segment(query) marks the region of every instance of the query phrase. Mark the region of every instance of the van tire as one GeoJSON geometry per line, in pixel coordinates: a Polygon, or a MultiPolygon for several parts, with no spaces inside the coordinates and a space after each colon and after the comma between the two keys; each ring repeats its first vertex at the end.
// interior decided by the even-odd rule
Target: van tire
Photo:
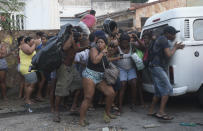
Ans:
{"type": "Polygon", "coordinates": [[[201,86],[198,92],[198,100],[201,107],[203,107],[203,86],[201,86]]]}

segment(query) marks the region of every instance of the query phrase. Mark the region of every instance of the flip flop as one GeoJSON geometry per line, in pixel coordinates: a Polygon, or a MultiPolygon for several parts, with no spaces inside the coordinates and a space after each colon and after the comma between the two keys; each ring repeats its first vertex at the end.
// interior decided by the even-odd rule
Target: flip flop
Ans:
{"type": "Polygon", "coordinates": [[[166,114],[162,115],[161,115],[157,113],[156,112],[155,116],[160,119],[165,120],[170,120],[174,119],[174,118],[166,114]]]}
{"type": "Polygon", "coordinates": [[[89,125],[89,122],[85,120],[84,119],[83,123],[79,123],[80,126],[85,127],[89,125]]]}
{"type": "Polygon", "coordinates": [[[156,117],[156,114],[158,113],[151,113],[153,114],[148,113],[147,115],[149,116],[156,117]]]}
{"type": "Polygon", "coordinates": [[[54,113],[53,123],[54,122],[60,123],[60,117],[58,113],[54,113]]]}

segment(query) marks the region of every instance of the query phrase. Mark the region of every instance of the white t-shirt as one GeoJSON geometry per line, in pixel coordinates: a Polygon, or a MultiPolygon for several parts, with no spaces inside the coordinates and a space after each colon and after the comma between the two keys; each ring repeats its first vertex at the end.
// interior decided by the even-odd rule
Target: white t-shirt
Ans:
{"type": "Polygon", "coordinates": [[[80,52],[76,54],[75,58],[75,62],[81,62],[87,64],[88,62],[89,53],[89,49],[87,49],[85,50],[80,52]]]}

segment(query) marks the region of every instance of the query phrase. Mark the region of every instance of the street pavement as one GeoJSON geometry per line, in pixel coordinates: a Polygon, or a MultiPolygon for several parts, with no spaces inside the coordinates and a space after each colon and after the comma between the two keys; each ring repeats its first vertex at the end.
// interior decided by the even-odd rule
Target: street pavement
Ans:
{"type": "MultiPolygon", "coordinates": [[[[87,114],[87,118],[90,123],[90,125],[86,127],[81,127],[78,125],[79,115],[78,113],[71,113],[63,107],[61,107],[61,122],[59,123],[52,122],[52,114],[49,107],[48,99],[44,102],[38,102],[32,106],[33,113],[29,113],[25,111],[22,100],[15,98],[10,98],[9,102],[4,102],[0,99],[0,131],[203,131],[203,110],[199,107],[194,95],[189,96],[177,97],[171,98],[168,105],[167,110],[175,119],[171,121],[167,121],[161,120],[151,116],[147,116],[147,108],[141,106],[137,106],[136,112],[132,112],[128,107],[128,105],[125,105],[123,114],[116,119],[111,121],[108,125],[103,122],[103,108],[101,107],[96,108],[96,111],[89,111],[87,114]]],[[[146,103],[148,104],[150,103],[150,99],[148,98],[146,103]]]]}

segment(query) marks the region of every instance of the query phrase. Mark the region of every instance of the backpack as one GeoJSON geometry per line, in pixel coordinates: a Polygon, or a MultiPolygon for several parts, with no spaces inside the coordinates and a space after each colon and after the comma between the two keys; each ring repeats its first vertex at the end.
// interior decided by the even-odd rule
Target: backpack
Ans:
{"type": "Polygon", "coordinates": [[[145,51],[143,58],[143,62],[146,68],[147,67],[148,67],[150,62],[153,60],[154,56],[155,56],[153,52],[153,48],[155,41],[152,41],[150,44],[149,48],[145,51]]]}
{"type": "Polygon", "coordinates": [[[71,33],[72,25],[68,24],[67,24],[63,26],[62,26],[58,34],[55,36],[51,38],[47,41],[47,45],[38,52],[37,53],[35,56],[33,56],[31,64],[32,64],[30,67],[30,71],[32,70],[36,70],[45,72],[50,73],[58,68],[59,68],[62,63],[63,59],[63,51],[62,49],[63,45],[69,37],[70,33],[71,33]]]}

